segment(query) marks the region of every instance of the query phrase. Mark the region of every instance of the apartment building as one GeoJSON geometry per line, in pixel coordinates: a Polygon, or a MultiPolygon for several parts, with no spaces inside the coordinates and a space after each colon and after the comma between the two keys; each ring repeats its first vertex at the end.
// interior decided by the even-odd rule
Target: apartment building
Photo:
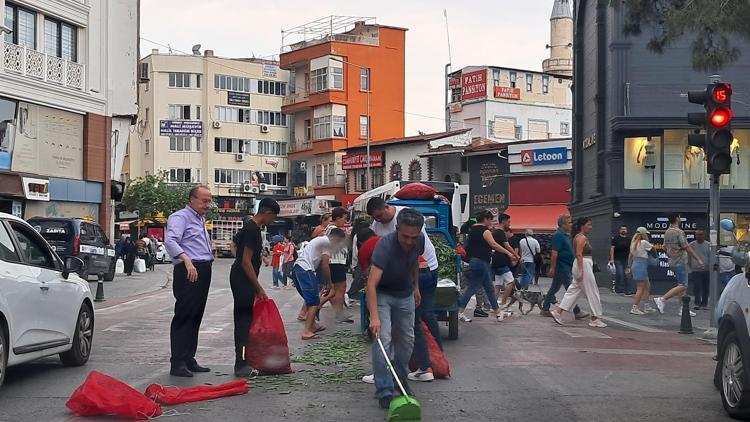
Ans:
{"type": "Polygon", "coordinates": [[[112,234],[111,180],[118,174],[132,118],[136,113],[136,81],[139,9],[136,1],[79,1],[0,0],[2,43],[0,65],[0,211],[26,218],[37,216],[88,217],[98,220],[108,233],[112,234]]]}
{"type": "Polygon", "coordinates": [[[192,54],[166,54],[155,50],[140,61],[139,76],[140,104],[137,124],[132,134],[123,177],[129,179],[165,171],[170,183],[177,185],[207,184],[213,190],[221,217],[213,222],[213,235],[222,238],[241,228],[242,220],[252,209],[256,199],[263,196],[286,197],[289,189],[287,152],[292,120],[281,111],[282,99],[289,92],[289,72],[280,69],[277,62],[271,60],[217,57],[211,49],[201,53],[196,45],[192,54]]]}
{"type": "Polygon", "coordinates": [[[295,195],[311,195],[331,199],[342,200],[346,190],[346,174],[341,162],[347,148],[364,145],[370,140],[403,137],[405,128],[404,110],[405,96],[405,39],[406,29],[376,24],[372,18],[331,16],[282,32],[283,43],[280,66],[290,72],[290,91],[284,99],[283,113],[293,116],[289,156],[292,161],[292,184],[295,195]]]}

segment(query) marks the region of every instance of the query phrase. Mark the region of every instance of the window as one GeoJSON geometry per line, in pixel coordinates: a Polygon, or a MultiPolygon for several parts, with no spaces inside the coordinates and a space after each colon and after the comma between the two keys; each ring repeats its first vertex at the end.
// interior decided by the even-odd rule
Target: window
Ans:
{"type": "Polygon", "coordinates": [[[543,84],[542,89],[542,93],[546,94],[549,93],[549,89],[550,77],[547,75],[543,75],[542,78],[542,82],[543,84]]]}
{"type": "Polygon", "coordinates": [[[257,110],[257,123],[275,126],[286,126],[286,115],[279,112],[267,111],[261,110],[257,110]]]}
{"type": "Polygon", "coordinates": [[[366,169],[365,171],[358,170],[356,174],[356,190],[360,192],[364,192],[369,190],[367,186],[367,173],[366,169]]]}
{"type": "Polygon", "coordinates": [[[402,179],[402,167],[400,163],[399,162],[395,162],[391,165],[390,170],[390,181],[401,181],[402,179]]]}
{"type": "Polygon", "coordinates": [[[414,160],[410,163],[409,168],[409,180],[412,181],[417,181],[421,180],[422,176],[422,171],[421,164],[418,160],[414,160]]]}
{"type": "Polygon", "coordinates": [[[262,174],[264,182],[269,185],[276,186],[287,186],[287,173],[280,173],[264,172],[262,174]]]}
{"type": "Polygon", "coordinates": [[[250,151],[246,151],[246,145],[249,141],[242,139],[222,138],[216,137],[214,144],[214,151],[224,153],[244,153],[250,151]]]}
{"type": "Polygon", "coordinates": [[[526,74],[526,91],[528,92],[532,92],[533,90],[533,74],[526,74]]]}
{"type": "Polygon", "coordinates": [[[18,6],[6,3],[5,10],[5,26],[11,29],[12,33],[5,33],[5,41],[27,47],[32,49],[36,49],[36,14],[28,10],[18,6]]]}
{"type": "Polygon", "coordinates": [[[189,88],[191,85],[191,73],[187,73],[169,72],[169,87],[176,88],[189,88]]]}
{"type": "Polygon", "coordinates": [[[500,86],[500,70],[498,69],[493,69],[493,86],[496,87],[500,86]]]}
{"type": "Polygon", "coordinates": [[[462,92],[460,87],[451,90],[451,103],[457,103],[461,101],[462,97],[462,92]]]}
{"type": "Polygon", "coordinates": [[[335,181],[335,176],[334,169],[335,167],[333,163],[328,163],[326,164],[320,164],[315,166],[316,186],[327,186],[333,184],[335,181]]]}
{"type": "Polygon", "coordinates": [[[144,154],[149,154],[150,152],[150,140],[144,140],[144,154]]]}
{"type": "Polygon", "coordinates": [[[529,119],[528,124],[528,139],[549,139],[549,128],[548,121],[540,120],[535,120],[529,119]]]}
{"type": "MultiPolygon", "coordinates": [[[[662,173],[661,156],[662,142],[661,137],[629,137],[624,139],[624,173],[625,171],[624,186],[625,189],[660,189],[662,184],[662,173]]],[[[703,163],[702,155],[697,162],[703,163]]],[[[701,175],[703,172],[703,166],[701,163],[701,175]]],[[[686,159],[691,156],[686,155],[686,159]]]]}
{"type": "Polygon", "coordinates": [[[270,141],[259,141],[258,146],[258,155],[277,156],[286,156],[287,152],[287,146],[286,142],[270,141]]]}
{"type": "Polygon", "coordinates": [[[332,138],[331,129],[331,116],[323,116],[321,117],[314,118],[314,124],[315,138],[316,140],[323,139],[332,138]]]}
{"type": "Polygon", "coordinates": [[[196,114],[195,116],[196,120],[200,120],[201,118],[201,106],[197,105],[196,108],[196,114]]]}
{"type": "Polygon", "coordinates": [[[369,85],[369,68],[360,68],[360,89],[366,91],[370,90],[369,85]]]}
{"type": "Polygon", "coordinates": [[[334,137],[346,137],[346,120],[345,116],[338,116],[334,115],[332,118],[333,124],[332,122],[333,134],[334,137]]]}
{"type": "Polygon", "coordinates": [[[219,121],[239,123],[252,123],[252,110],[245,108],[236,108],[232,107],[216,106],[214,109],[214,120],[219,121]]]}
{"type": "Polygon", "coordinates": [[[516,119],[512,117],[507,117],[494,115],[494,119],[488,129],[491,137],[499,139],[515,139],[515,133],[516,119]]]}
{"type": "Polygon", "coordinates": [[[266,80],[258,80],[257,85],[259,95],[260,94],[273,95],[282,96],[286,95],[287,83],[283,82],[270,81],[266,80]]]}
{"type": "Polygon", "coordinates": [[[331,67],[331,89],[343,89],[343,68],[339,67],[331,67]]]}
{"type": "Polygon", "coordinates": [[[219,184],[227,184],[238,185],[247,182],[251,181],[253,172],[249,170],[229,169],[219,169],[214,170],[214,183],[219,184]]]}
{"type": "Polygon", "coordinates": [[[510,85],[513,89],[514,88],[517,86],[517,72],[513,71],[510,71],[509,73],[510,85]]]}
{"type": "Polygon", "coordinates": [[[311,140],[312,133],[311,128],[311,121],[309,120],[304,120],[305,132],[305,141],[310,142],[311,140]]]}
{"type": "Polygon", "coordinates": [[[221,75],[216,74],[214,78],[214,88],[217,89],[230,91],[251,92],[251,82],[250,78],[239,77],[235,76],[221,75]]]}
{"type": "Polygon", "coordinates": [[[170,137],[170,151],[185,152],[189,152],[193,151],[200,152],[201,150],[201,137],[188,137],[180,136],[178,137],[170,137]],[[193,150],[193,145],[196,147],[193,150]]]}
{"type": "Polygon", "coordinates": [[[189,169],[179,168],[173,168],[169,170],[169,182],[176,183],[191,183],[192,181],[191,174],[192,176],[192,170],[188,168],[189,169]]]}
{"type": "Polygon", "coordinates": [[[322,68],[320,69],[316,69],[311,71],[311,92],[317,92],[322,91],[328,89],[328,79],[327,68],[322,68]]]}
{"type": "Polygon", "coordinates": [[[519,125],[515,125],[514,128],[514,135],[515,139],[520,140],[524,139],[523,138],[523,127],[519,125]]]}
{"type": "Polygon", "coordinates": [[[20,255],[25,258],[26,262],[30,265],[52,269],[56,269],[56,263],[50,250],[40,236],[19,224],[11,222],[11,226],[15,234],[18,241],[20,255]]]}
{"type": "Polygon", "coordinates": [[[369,134],[369,123],[368,116],[360,116],[359,120],[360,122],[360,138],[367,138],[369,134]]]}
{"type": "Polygon", "coordinates": [[[567,122],[561,122],[560,125],[560,135],[568,135],[570,134],[569,127],[569,123],[567,122]]]}
{"type": "Polygon", "coordinates": [[[4,225],[0,224],[0,260],[17,263],[20,262],[20,258],[12,241],[10,235],[4,225]]]}
{"type": "Polygon", "coordinates": [[[171,120],[187,120],[191,119],[191,105],[169,105],[169,115],[171,120]]]}
{"type": "Polygon", "coordinates": [[[196,86],[197,88],[201,88],[201,79],[202,79],[200,74],[196,74],[196,86]]]}

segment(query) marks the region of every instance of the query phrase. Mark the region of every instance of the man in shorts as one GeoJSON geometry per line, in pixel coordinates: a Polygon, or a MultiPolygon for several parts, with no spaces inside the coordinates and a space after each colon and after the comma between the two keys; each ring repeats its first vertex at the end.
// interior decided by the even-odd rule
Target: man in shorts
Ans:
{"type": "MultiPolygon", "coordinates": [[[[706,264],[693,250],[688,243],[684,231],[680,228],[681,220],[680,214],[676,213],[669,216],[670,228],[664,233],[664,248],[669,259],[669,268],[678,284],[662,297],[654,297],[653,299],[659,312],[663,314],[666,301],[675,296],[681,297],[687,292],[688,286],[688,256],[694,260],[695,264],[695,268],[705,268],[706,264]]],[[[678,314],[682,316],[682,308],[680,305],[680,310],[678,314]]],[[[691,316],[696,316],[694,312],[690,311],[691,316]]]]}
{"type": "Polygon", "coordinates": [[[494,283],[495,287],[496,297],[500,297],[500,288],[504,288],[500,306],[506,306],[510,295],[513,291],[514,283],[514,275],[511,269],[519,260],[517,249],[510,244],[506,234],[509,228],[511,216],[502,213],[498,217],[498,229],[493,232],[494,241],[515,255],[513,260],[507,255],[503,254],[493,253],[492,260],[492,264],[495,274],[495,278],[494,283]]]}
{"type": "Polygon", "coordinates": [[[301,252],[294,266],[293,270],[302,295],[307,312],[305,319],[305,325],[302,335],[303,340],[320,339],[317,333],[326,329],[324,326],[315,324],[317,310],[320,304],[321,278],[325,284],[324,292],[329,292],[332,287],[329,258],[344,246],[346,235],[342,229],[336,227],[327,235],[316,237],[301,252]]]}

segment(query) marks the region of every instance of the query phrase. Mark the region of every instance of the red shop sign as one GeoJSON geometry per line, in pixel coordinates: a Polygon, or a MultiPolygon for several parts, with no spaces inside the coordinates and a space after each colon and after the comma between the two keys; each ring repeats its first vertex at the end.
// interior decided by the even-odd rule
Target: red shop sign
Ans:
{"type": "Polygon", "coordinates": [[[461,75],[462,87],[462,97],[463,101],[484,97],[486,96],[486,90],[487,86],[486,79],[486,68],[478,71],[466,73],[461,75]]]}
{"type": "Polygon", "coordinates": [[[516,100],[520,100],[520,88],[504,87],[498,86],[494,88],[494,98],[500,98],[516,100]]]}
{"type": "MultiPolygon", "coordinates": [[[[356,153],[354,154],[348,154],[343,156],[342,161],[342,169],[347,170],[362,169],[367,168],[367,153],[356,153]]],[[[378,152],[370,152],[370,167],[384,167],[384,161],[383,157],[384,153],[382,151],[378,152]]]]}
{"type": "Polygon", "coordinates": [[[450,89],[459,88],[461,85],[461,78],[449,78],[449,87],[450,89]]]}

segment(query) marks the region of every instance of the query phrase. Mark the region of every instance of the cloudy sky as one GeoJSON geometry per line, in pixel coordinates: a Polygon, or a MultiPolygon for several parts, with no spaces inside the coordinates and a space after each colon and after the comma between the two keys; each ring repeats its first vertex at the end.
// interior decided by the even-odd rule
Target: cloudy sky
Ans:
{"type": "Polygon", "coordinates": [[[141,15],[141,52],[146,56],[154,47],[166,52],[168,44],[175,50],[190,52],[192,45],[199,44],[223,57],[278,56],[281,44],[281,30],[331,15],[377,17],[377,23],[408,28],[406,39],[406,135],[413,135],[418,131],[433,132],[444,130],[444,66],[449,61],[443,9],[447,9],[450,28],[452,61],[454,70],[469,65],[494,65],[539,70],[548,53],[544,46],[549,43],[549,21],[553,0],[470,0],[465,2],[438,0],[378,0],[367,5],[357,1],[333,0],[304,1],[297,0],[258,2],[219,0],[143,0],[141,15]]]}

